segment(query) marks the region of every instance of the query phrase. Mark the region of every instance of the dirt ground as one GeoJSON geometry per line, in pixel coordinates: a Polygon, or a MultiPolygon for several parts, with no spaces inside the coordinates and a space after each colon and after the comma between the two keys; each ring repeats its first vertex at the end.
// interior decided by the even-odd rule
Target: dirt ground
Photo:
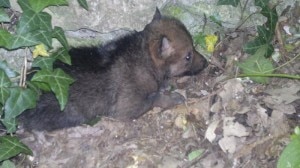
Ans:
{"type": "MultiPolygon", "coordinates": [[[[229,167],[236,168],[270,168],[275,167],[279,155],[289,141],[290,134],[295,126],[300,124],[300,81],[281,78],[272,78],[269,84],[264,85],[255,83],[248,79],[233,78],[238,69],[235,63],[246,58],[247,54],[242,51],[242,45],[247,42],[250,30],[246,29],[229,35],[220,42],[212,58],[212,64],[203,72],[196,76],[178,78],[171,82],[176,91],[186,96],[186,103],[165,111],[155,108],[134,122],[122,122],[107,118],[103,118],[94,126],[82,126],[50,132],[25,132],[20,129],[17,133],[22,139],[34,152],[34,156],[19,162],[19,167],[57,168],[167,168],[225,168],[229,167]],[[203,152],[193,159],[190,154],[194,151],[203,152]]],[[[279,70],[279,73],[300,74],[300,57],[279,70]]],[[[300,53],[299,44],[293,51],[285,52],[285,59],[290,60],[300,53]]],[[[281,33],[285,32],[280,28],[281,33]]]]}

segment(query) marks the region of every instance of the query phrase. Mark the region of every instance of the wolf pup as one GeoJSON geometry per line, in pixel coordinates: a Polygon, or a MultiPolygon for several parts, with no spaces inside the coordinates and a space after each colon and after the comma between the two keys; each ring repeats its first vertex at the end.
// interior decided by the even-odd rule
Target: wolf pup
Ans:
{"type": "Polygon", "coordinates": [[[58,66],[74,77],[76,81],[70,88],[69,102],[62,113],[54,95],[50,94],[44,94],[41,98],[36,109],[24,112],[20,117],[23,121],[23,127],[28,130],[52,130],[79,125],[93,119],[97,116],[106,115],[122,120],[136,119],[148,111],[155,106],[159,106],[163,108],[168,108],[182,102],[181,95],[174,93],[169,95],[160,93],[160,89],[169,78],[197,73],[206,67],[207,61],[194,49],[191,36],[185,27],[181,22],[174,18],[163,16],[157,8],[153,20],[140,32],[135,32],[102,46],[71,49],[70,53],[72,61],[72,66],[59,64],[58,66]]]}

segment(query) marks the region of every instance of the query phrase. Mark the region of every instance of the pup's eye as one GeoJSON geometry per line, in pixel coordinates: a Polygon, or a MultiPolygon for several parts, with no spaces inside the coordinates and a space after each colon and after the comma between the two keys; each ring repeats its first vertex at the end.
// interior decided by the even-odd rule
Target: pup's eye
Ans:
{"type": "Polygon", "coordinates": [[[186,55],[185,59],[188,61],[190,61],[192,57],[192,53],[190,52],[186,55]]]}

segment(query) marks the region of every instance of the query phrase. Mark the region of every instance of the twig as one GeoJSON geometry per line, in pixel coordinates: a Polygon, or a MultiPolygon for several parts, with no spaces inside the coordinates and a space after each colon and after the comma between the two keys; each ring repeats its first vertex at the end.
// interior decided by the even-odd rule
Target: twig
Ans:
{"type": "Polygon", "coordinates": [[[207,17],[205,13],[204,14],[204,23],[202,28],[202,32],[206,31],[205,30],[205,29],[207,22],[207,17]]]}
{"type": "MultiPolygon", "coordinates": [[[[288,61],[281,65],[273,69],[272,70],[272,71],[275,70],[279,69],[284,66],[285,66],[296,59],[300,56],[300,52],[298,55],[288,61]]],[[[269,72],[271,71],[266,71],[269,72]]]]}
{"type": "Polygon", "coordinates": [[[285,57],[286,53],[284,46],[284,43],[282,39],[282,36],[280,31],[281,25],[280,27],[280,22],[277,22],[276,24],[275,33],[275,37],[277,38],[280,50],[281,55],[283,55],[283,57],[281,57],[285,60],[283,61],[286,61],[284,55],[285,57]]]}
{"type": "Polygon", "coordinates": [[[239,3],[241,8],[241,18],[240,18],[242,21],[244,14],[244,12],[248,3],[248,0],[246,0],[246,1],[243,7],[241,6],[241,2],[239,3]]]}
{"type": "Polygon", "coordinates": [[[24,64],[21,69],[21,73],[20,77],[19,86],[24,88],[26,85],[26,81],[27,67],[28,66],[27,63],[27,54],[28,48],[25,49],[24,64]]]}
{"type": "Polygon", "coordinates": [[[252,13],[243,20],[241,24],[236,27],[235,30],[238,30],[250,17],[255,14],[258,14],[258,12],[253,12],[255,13],[252,13]]]}

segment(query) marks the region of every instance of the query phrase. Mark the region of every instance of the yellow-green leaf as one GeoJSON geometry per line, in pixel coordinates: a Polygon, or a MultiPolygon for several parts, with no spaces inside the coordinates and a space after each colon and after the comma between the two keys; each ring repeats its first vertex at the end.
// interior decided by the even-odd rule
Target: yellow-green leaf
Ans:
{"type": "Polygon", "coordinates": [[[43,57],[48,56],[49,56],[49,54],[46,49],[44,45],[42,44],[38,44],[40,45],[36,45],[34,50],[33,51],[33,58],[35,58],[39,56],[45,56],[43,57]]]}
{"type": "Polygon", "coordinates": [[[207,35],[205,38],[206,45],[208,53],[209,52],[213,52],[214,50],[215,45],[218,40],[218,37],[214,35],[207,35]]]}
{"type": "Polygon", "coordinates": [[[191,161],[201,156],[204,150],[202,149],[197,149],[199,150],[192,151],[192,152],[188,154],[188,160],[191,161]]]}

